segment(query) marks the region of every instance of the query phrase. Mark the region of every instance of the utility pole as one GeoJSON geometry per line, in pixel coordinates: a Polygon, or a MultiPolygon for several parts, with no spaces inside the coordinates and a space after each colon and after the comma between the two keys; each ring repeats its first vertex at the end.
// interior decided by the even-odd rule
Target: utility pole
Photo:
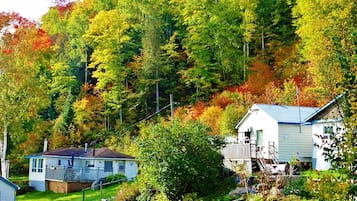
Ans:
{"type": "Polygon", "coordinates": [[[171,115],[171,119],[173,122],[174,118],[174,107],[173,96],[174,95],[170,94],[170,103],[171,115]]]}

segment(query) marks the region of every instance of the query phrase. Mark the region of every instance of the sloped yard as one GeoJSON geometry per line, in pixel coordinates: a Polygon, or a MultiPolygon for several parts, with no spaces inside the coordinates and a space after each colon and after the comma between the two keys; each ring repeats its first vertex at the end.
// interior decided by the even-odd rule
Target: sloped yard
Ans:
{"type": "MultiPolygon", "coordinates": [[[[58,193],[54,193],[49,191],[45,192],[32,192],[17,196],[17,200],[20,201],[82,201],[82,192],[77,192],[65,194],[58,193]]],[[[113,199],[112,199],[116,194],[120,185],[121,184],[116,184],[106,187],[101,190],[89,190],[85,191],[85,200],[88,201],[97,201],[102,199],[100,198],[107,198],[105,199],[115,200],[113,199]]]]}

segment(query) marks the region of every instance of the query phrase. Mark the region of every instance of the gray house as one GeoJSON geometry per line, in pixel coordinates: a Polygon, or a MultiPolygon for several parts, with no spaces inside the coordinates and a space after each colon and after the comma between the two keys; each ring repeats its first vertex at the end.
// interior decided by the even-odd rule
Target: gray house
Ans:
{"type": "Polygon", "coordinates": [[[15,201],[16,199],[16,191],[20,189],[20,187],[14,184],[8,180],[0,176],[0,201],[15,201]]]}

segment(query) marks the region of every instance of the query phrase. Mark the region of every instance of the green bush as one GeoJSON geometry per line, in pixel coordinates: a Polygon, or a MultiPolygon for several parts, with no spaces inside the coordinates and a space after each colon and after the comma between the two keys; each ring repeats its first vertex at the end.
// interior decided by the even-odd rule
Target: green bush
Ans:
{"type": "Polygon", "coordinates": [[[311,179],[311,178],[306,181],[306,186],[308,191],[312,192],[313,198],[320,200],[329,201],[329,200],[333,201],[338,200],[348,200],[349,195],[351,187],[351,183],[345,180],[338,177],[334,177],[333,175],[323,175],[316,179],[311,179]]]}
{"type": "Polygon", "coordinates": [[[119,181],[117,180],[125,181],[127,180],[126,176],[122,174],[118,173],[120,174],[115,174],[107,176],[106,178],[106,182],[119,181]]]}
{"type": "Polygon", "coordinates": [[[306,198],[312,198],[311,191],[306,187],[307,177],[300,176],[300,177],[290,179],[284,187],[283,189],[283,193],[286,195],[295,195],[306,198]]]}

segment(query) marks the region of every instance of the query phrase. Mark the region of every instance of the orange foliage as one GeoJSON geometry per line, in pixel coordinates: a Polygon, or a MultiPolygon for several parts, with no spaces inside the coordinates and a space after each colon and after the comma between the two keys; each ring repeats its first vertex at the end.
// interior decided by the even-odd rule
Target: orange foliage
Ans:
{"type": "Polygon", "coordinates": [[[274,74],[270,66],[266,64],[256,61],[252,66],[250,69],[251,73],[247,80],[245,84],[245,86],[248,90],[250,92],[255,95],[260,95],[264,93],[265,85],[274,80],[274,74]]]}
{"type": "Polygon", "coordinates": [[[217,106],[223,109],[228,105],[232,104],[233,102],[234,101],[229,98],[230,97],[223,96],[220,94],[216,94],[212,97],[211,101],[211,105],[217,106]]]}
{"type": "Polygon", "coordinates": [[[19,145],[18,150],[24,151],[23,152],[24,154],[28,154],[37,152],[38,151],[37,148],[39,147],[41,140],[39,138],[38,134],[31,132],[27,134],[29,135],[28,136],[27,140],[19,145]]]}
{"type": "Polygon", "coordinates": [[[64,135],[63,133],[58,132],[54,132],[51,136],[49,140],[49,145],[50,149],[55,149],[63,147],[66,147],[64,146],[70,144],[69,141],[69,137],[64,135]]]}
{"type": "Polygon", "coordinates": [[[282,90],[280,85],[279,82],[270,82],[272,83],[268,83],[265,87],[265,92],[260,96],[259,97],[257,102],[261,103],[270,104],[274,104],[278,103],[279,96],[281,96],[282,90]]]}
{"type": "Polygon", "coordinates": [[[52,43],[52,40],[43,29],[39,29],[37,32],[36,37],[34,40],[33,47],[34,50],[43,50],[48,48],[51,47],[52,43]]]}
{"type": "Polygon", "coordinates": [[[2,50],[3,55],[4,54],[9,55],[13,52],[11,49],[6,49],[8,48],[2,50]]]}
{"type": "Polygon", "coordinates": [[[192,106],[189,111],[191,118],[195,120],[199,118],[205,110],[206,106],[206,105],[203,101],[199,101],[195,103],[196,104],[192,106]]]}
{"type": "Polygon", "coordinates": [[[219,120],[222,114],[223,110],[223,109],[217,106],[210,106],[205,110],[199,118],[199,120],[206,124],[207,125],[212,129],[211,134],[215,135],[219,134],[219,125],[220,121],[219,120]]]}
{"type": "Polygon", "coordinates": [[[196,102],[195,105],[187,107],[188,106],[179,107],[175,109],[175,118],[179,118],[182,122],[186,122],[188,120],[195,120],[199,119],[202,114],[205,110],[206,109],[206,105],[204,102],[200,101],[198,102],[196,102]]]}

